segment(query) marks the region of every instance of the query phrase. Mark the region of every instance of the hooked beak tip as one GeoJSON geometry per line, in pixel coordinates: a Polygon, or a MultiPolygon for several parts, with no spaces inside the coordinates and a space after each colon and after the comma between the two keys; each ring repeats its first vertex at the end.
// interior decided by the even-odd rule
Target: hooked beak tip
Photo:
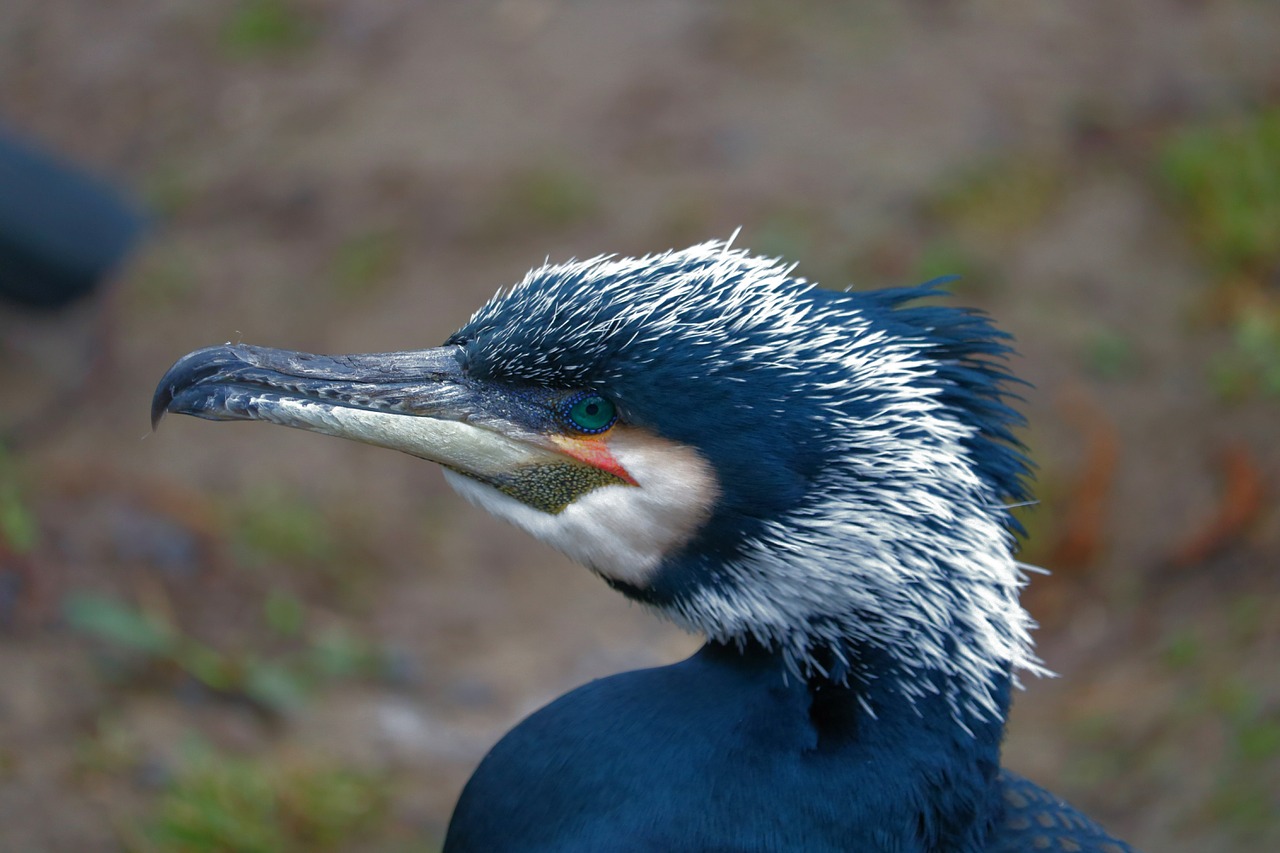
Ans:
{"type": "Polygon", "coordinates": [[[173,400],[172,388],[162,384],[154,394],[150,410],[150,421],[151,431],[155,432],[168,410],[168,405],[173,400]]]}

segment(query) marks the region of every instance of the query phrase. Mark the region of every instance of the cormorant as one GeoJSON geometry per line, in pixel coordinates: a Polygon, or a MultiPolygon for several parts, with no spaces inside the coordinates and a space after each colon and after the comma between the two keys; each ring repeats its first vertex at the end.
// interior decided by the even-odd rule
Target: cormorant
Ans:
{"type": "Polygon", "coordinates": [[[119,266],[137,242],[146,224],[142,213],[130,200],[91,174],[17,138],[0,126],[0,300],[32,310],[55,311],[86,297],[119,266]]]}
{"type": "Polygon", "coordinates": [[[1014,559],[1009,507],[1027,498],[1027,464],[1011,431],[1021,420],[1010,404],[1006,337],[976,311],[911,303],[939,293],[934,285],[870,292],[820,290],[777,261],[715,242],[636,259],[608,256],[541,267],[492,299],[438,349],[327,357],[237,344],[200,349],[179,360],[161,381],[153,402],[153,423],[169,411],[215,420],[261,420],[362,441],[438,462],[462,496],[558,548],[626,595],[708,639],[704,648],[685,662],[593,681],[534,713],[492,748],[464,789],[447,831],[446,851],[857,851],[861,853],[1131,850],[1070,805],[1000,767],[1000,744],[1016,671],[1040,672],[1019,598],[1025,568],[1014,559]]]}

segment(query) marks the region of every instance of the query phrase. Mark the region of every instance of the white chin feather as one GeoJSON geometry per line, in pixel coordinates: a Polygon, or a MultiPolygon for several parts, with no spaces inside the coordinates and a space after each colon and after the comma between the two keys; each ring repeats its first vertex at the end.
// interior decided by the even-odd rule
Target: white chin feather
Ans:
{"type": "Polygon", "coordinates": [[[537,510],[481,482],[446,469],[446,480],[464,498],[498,517],[510,522],[604,577],[643,589],[667,556],[684,546],[705,522],[720,492],[710,465],[692,449],[638,430],[619,427],[610,434],[608,449],[638,485],[610,485],[587,492],[556,515],[537,510]]]}

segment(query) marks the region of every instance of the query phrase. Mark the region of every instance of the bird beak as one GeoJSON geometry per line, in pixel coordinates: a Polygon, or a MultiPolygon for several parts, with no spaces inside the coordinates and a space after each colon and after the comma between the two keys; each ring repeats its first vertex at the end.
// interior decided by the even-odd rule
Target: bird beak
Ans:
{"type": "MultiPolygon", "coordinates": [[[[354,440],[428,459],[521,498],[531,473],[577,467],[590,471],[595,487],[629,480],[563,447],[564,439],[538,427],[519,396],[466,377],[459,359],[460,348],[453,346],[410,352],[326,356],[244,345],[224,345],[197,350],[183,357],[162,377],[153,399],[151,414],[153,429],[167,411],[212,420],[258,420],[354,440]]],[[[538,509],[559,511],[557,500],[538,509]]]]}

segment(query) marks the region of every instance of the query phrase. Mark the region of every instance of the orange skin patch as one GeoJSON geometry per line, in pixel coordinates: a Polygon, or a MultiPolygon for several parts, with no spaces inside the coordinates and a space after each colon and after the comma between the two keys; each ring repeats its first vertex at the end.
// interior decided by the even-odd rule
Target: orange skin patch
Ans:
{"type": "Polygon", "coordinates": [[[597,435],[581,436],[553,435],[548,438],[558,451],[585,464],[606,472],[633,486],[639,485],[608,448],[608,432],[597,435]]]}

